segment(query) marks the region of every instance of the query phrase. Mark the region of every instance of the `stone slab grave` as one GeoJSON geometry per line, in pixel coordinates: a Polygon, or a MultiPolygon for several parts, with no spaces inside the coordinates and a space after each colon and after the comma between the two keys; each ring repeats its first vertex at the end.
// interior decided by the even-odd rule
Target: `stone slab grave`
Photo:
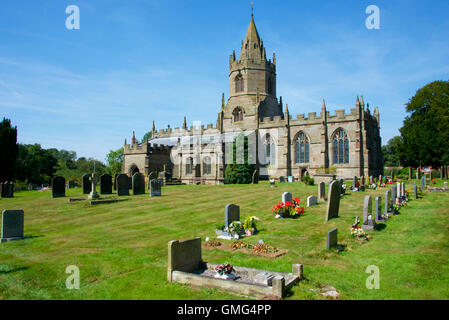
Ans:
{"type": "Polygon", "coordinates": [[[319,184],[320,182],[329,183],[334,180],[335,180],[336,176],[337,175],[331,174],[315,174],[313,176],[315,183],[319,184]]]}
{"type": "Polygon", "coordinates": [[[150,181],[150,196],[153,197],[157,196],[161,196],[162,181],[158,179],[154,179],[150,181]]]}
{"type": "Polygon", "coordinates": [[[292,203],[292,194],[289,192],[284,192],[282,195],[282,202],[284,203],[288,202],[292,203]]]}
{"type": "Polygon", "coordinates": [[[449,188],[435,187],[428,187],[427,190],[429,192],[438,192],[449,193],[449,188]]]}
{"type": "Polygon", "coordinates": [[[139,172],[137,172],[133,175],[132,179],[132,183],[133,195],[136,195],[145,194],[145,178],[143,174],[139,172]]]}
{"type": "Polygon", "coordinates": [[[377,222],[385,222],[384,218],[383,220],[382,217],[382,198],[381,196],[377,196],[375,199],[375,218],[377,222]]]}
{"type": "Polygon", "coordinates": [[[0,184],[0,196],[3,198],[10,198],[14,197],[14,183],[12,182],[8,182],[8,181],[0,184]]]}
{"type": "Polygon", "coordinates": [[[112,194],[112,176],[108,174],[103,174],[100,178],[100,193],[103,194],[112,194]]]}
{"type": "Polygon", "coordinates": [[[127,175],[125,174],[121,174],[117,176],[117,192],[118,196],[129,196],[129,180],[127,175]]]}
{"type": "Polygon", "coordinates": [[[396,204],[397,190],[397,186],[395,185],[393,185],[391,190],[392,198],[392,203],[395,204],[396,204]]]}
{"type": "Polygon", "coordinates": [[[326,201],[325,196],[325,184],[324,182],[320,182],[318,185],[318,200],[321,201],[326,201]]]}
{"type": "Polygon", "coordinates": [[[57,176],[52,179],[52,198],[63,197],[65,197],[65,178],[64,178],[60,176],[57,176]]]}
{"type": "MultiPolygon", "coordinates": [[[[230,224],[235,221],[240,221],[240,208],[238,205],[232,204],[228,204],[225,206],[224,219],[224,223],[225,227],[229,227],[230,224]]],[[[234,235],[232,233],[221,230],[215,230],[215,234],[217,235],[217,238],[222,239],[229,240],[234,239],[234,235]]],[[[239,236],[239,237],[243,235],[245,231],[243,231],[237,235],[239,236]]]]}
{"type": "Polygon", "coordinates": [[[318,202],[317,197],[313,196],[309,196],[307,199],[307,207],[311,207],[318,204],[318,202]]]}
{"type": "Polygon", "coordinates": [[[168,243],[168,255],[167,278],[168,282],[176,282],[184,284],[188,284],[194,287],[203,287],[224,290],[224,291],[238,295],[256,298],[258,299],[269,295],[273,295],[282,299],[285,295],[288,289],[302,279],[302,265],[296,263],[292,267],[292,273],[256,269],[234,266],[234,273],[236,277],[232,280],[219,279],[214,277],[216,273],[215,269],[219,264],[210,263],[202,261],[201,238],[194,238],[184,241],[173,240],[168,243]]]}
{"type": "Polygon", "coordinates": [[[2,215],[2,224],[1,237],[0,242],[4,242],[23,239],[24,237],[24,210],[3,210],[2,215]]]}
{"type": "Polygon", "coordinates": [[[369,196],[365,196],[363,210],[363,220],[362,229],[366,231],[370,231],[374,230],[375,226],[374,222],[374,218],[372,214],[372,203],[371,196],[367,195],[369,196]]]}
{"type": "Polygon", "coordinates": [[[328,195],[328,200],[325,221],[328,221],[333,218],[338,217],[339,212],[340,200],[340,195],[341,187],[339,182],[335,180],[330,185],[328,195]]]}
{"type": "Polygon", "coordinates": [[[386,214],[390,213],[390,207],[393,203],[392,197],[391,194],[392,194],[391,190],[387,190],[385,193],[385,199],[384,214],[386,214]]]}
{"type": "Polygon", "coordinates": [[[87,174],[87,173],[82,176],[82,184],[83,194],[90,194],[91,190],[92,192],[92,187],[91,174],[87,174]]]}
{"type": "Polygon", "coordinates": [[[327,232],[327,242],[326,249],[329,250],[334,247],[337,247],[338,237],[338,230],[337,228],[333,228],[327,232]]]}

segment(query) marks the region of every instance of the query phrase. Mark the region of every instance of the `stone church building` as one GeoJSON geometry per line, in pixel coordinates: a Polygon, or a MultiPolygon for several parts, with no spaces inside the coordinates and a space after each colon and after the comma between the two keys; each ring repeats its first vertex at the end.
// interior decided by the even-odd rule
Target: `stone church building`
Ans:
{"type": "Polygon", "coordinates": [[[338,110],[332,115],[327,111],[324,99],[320,113],[299,114],[295,118],[290,115],[287,105],[283,106],[282,97],[277,98],[276,85],[276,57],[274,53],[271,59],[267,59],[267,53],[256,27],[252,14],[251,19],[245,38],[242,42],[239,56],[234,52],[230,55],[229,66],[229,97],[226,102],[223,94],[221,105],[215,125],[195,125],[188,128],[185,117],[181,128],[156,130],[154,123],[152,128],[153,136],[149,141],[138,142],[134,135],[130,145],[125,140],[124,153],[123,172],[131,175],[138,171],[148,176],[153,171],[164,171],[172,177],[186,183],[198,182],[212,184],[223,183],[226,165],[233,162],[232,146],[238,134],[242,133],[248,137],[248,146],[257,157],[253,157],[260,178],[278,178],[292,176],[297,180],[306,174],[312,175],[328,172],[335,174],[339,178],[350,179],[354,176],[377,176],[382,173],[380,125],[379,111],[377,106],[372,114],[362,98],[357,97],[355,107],[347,113],[343,110],[338,110]]]}

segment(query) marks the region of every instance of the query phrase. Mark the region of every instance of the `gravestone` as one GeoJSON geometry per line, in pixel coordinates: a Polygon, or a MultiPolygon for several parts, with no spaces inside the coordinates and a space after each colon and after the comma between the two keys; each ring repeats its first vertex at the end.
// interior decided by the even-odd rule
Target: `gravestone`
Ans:
{"type": "Polygon", "coordinates": [[[288,202],[292,203],[292,194],[289,192],[284,192],[282,195],[282,201],[285,205],[286,202],[288,202]]]}
{"type": "Polygon", "coordinates": [[[390,190],[392,190],[391,195],[392,193],[392,200],[393,204],[396,204],[397,188],[397,186],[396,185],[392,185],[392,189],[390,190]]]}
{"type": "Polygon", "coordinates": [[[385,221],[382,218],[382,197],[378,196],[375,199],[375,217],[376,221],[383,222],[385,221]]]}
{"type": "Polygon", "coordinates": [[[128,189],[131,190],[132,190],[132,177],[128,177],[128,189]]]}
{"type": "Polygon", "coordinates": [[[14,183],[12,182],[7,182],[9,181],[2,183],[1,182],[0,189],[1,189],[0,192],[2,198],[10,198],[14,197],[14,183]]]}
{"type": "Polygon", "coordinates": [[[337,245],[338,230],[339,229],[335,228],[327,232],[327,244],[326,249],[329,250],[333,247],[336,247],[337,245]]]}
{"type": "Polygon", "coordinates": [[[117,172],[115,175],[114,173],[113,188],[116,192],[117,188],[117,178],[119,175],[117,172]]]}
{"type": "Polygon", "coordinates": [[[447,189],[448,187],[448,182],[444,182],[444,188],[447,189]]]}
{"type": "Polygon", "coordinates": [[[270,179],[269,181],[270,183],[270,187],[274,187],[275,185],[275,180],[274,179],[270,179]]]}
{"type": "Polygon", "coordinates": [[[129,196],[129,179],[127,175],[125,174],[119,174],[117,177],[116,181],[117,183],[117,192],[118,196],[129,196]]]}
{"type": "Polygon", "coordinates": [[[150,196],[153,197],[157,196],[161,196],[162,181],[161,181],[157,179],[154,179],[150,181],[150,196]]]}
{"type": "Polygon", "coordinates": [[[405,185],[403,181],[401,184],[401,197],[405,197],[405,185]]]}
{"type": "Polygon", "coordinates": [[[312,206],[317,205],[318,201],[317,202],[317,197],[313,196],[309,196],[307,199],[307,207],[311,207],[312,206]]]}
{"type": "Polygon", "coordinates": [[[318,200],[321,201],[325,201],[325,184],[324,182],[320,182],[318,185],[318,200]]]}
{"type": "Polygon", "coordinates": [[[100,178],[100,193],[103,194],[112,194],[112,176],[108,174],[103,174],[100,178]]]}
{"type": "Polygon", "coordinates": [[[343,179],[339,179],[339,182],[341,190],[341,194],[342,196],[344,195],[346,190],[345,189],[344,187],[343,189],[344,181],[343,179]]]}
{"type": "Polygon", "coordinates": [[[285,179],[282,175],[279,179],[280,183],[285,183],[285,179]]]}
{"type": "Polygon", "coordinates": [[[52,198],[63,197],[65,197],[65,178],[64,178],[60,176],[57,176],[52,179],[52,198]]]}
{"type": "Polygon", "coordinates": [[[228,227],[234,221],[240,221],[240,207],[237,205],[231,204],[227,204],[225,208],[225,226],[228,227]]]}
{"type": "Polygon", "coordinates": [[[73,180],[69,180],[68,183],[68,188],[73,189],[71,188],[75,188],[75,181],[73,180]]]}
{"type": "Polygon", "coordinates": [[[385,193],[385,203],[384,214],[388,214],[390,210],[389,210],[391,205],[393,204],[391,194],[391,190],[387,190],[385,193]]]}
{"type": "Polygon", "coordinates": [[[418,194],[417,185],[415,181],[414,184],[414,199],[417,200],[418,198],[418,194]]]}
{"type": "Polygon", "coordinates": [[[357,177],[355,176],[354,175],[353,180],[352,187],[355,188],[356,187],[357,177]]]}
{"type": "Polygon", "coordinates": [[[291,183],[295,182],[293,180],[293,176],[288,176],[287,179],[288,177],[288,182],[291,183]]]}
{"type": "Polygon", "coordinates": [[[82,184],[83,194],[90,194],[91,190],[92,192],[92,187],[91,174],[86,174],[82,176],[82,184]]]}
{"type": "Polygon", "coordinates": [[[3,210],[2,215],[2,225],[1,238],[0,242],[12,241],[13,240],[24,239],[24,210],[3,210]]]}
{"type": "Polygon", "coordinates": [[[425,177],[424,175],[421,179],[421,190],[424,191],[425,189],[425,177]]]}
{"type": "Polygon", "coordinates": [[[145,192],[145,178],[143,174],[139,172],[137,172],[133,175],[132,180],[132,184],[133,194],[136,195],[144,194],[145,192]]]}
{"type": "Polygon", "coordinates": [[[401,183],[398,182],[397,185],[397,192],[396,196],[397,198],[401,198],[402,194],[401,196],[402,193],[401,188],[401,183]]]}
{"type": "Polygon", "coordinates": [[[363,213],[363,220],[362,229],[365,230],[374,230],[374,218],[372,212],[372,203],[371,196],[367,195],[369,196],[365,196],[364,202],[363,213]]]}
{"type": "Polygon", "coordinates": [[[325,220],[327,221],[335,217],[338,217],[339,212],[340,198],[340,193],[341,189],[340,184],[338,181],[333,181],[330,186],[329,188],[328,197],[328,202],[327,207],[326,218],[325,220]]]}
{"type": "Polygon", "coordinates": [[[420,179],[419,168],[418,168],[416,172],[416,179],[419,180],[420,179]]]}

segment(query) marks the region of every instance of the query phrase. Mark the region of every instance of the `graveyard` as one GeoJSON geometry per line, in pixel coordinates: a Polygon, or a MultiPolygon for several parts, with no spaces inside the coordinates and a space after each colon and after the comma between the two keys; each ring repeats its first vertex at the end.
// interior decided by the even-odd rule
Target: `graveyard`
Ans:
{"type": "MultiPolygon", "coordinates": [[[[249,254],[249,250],[224,250],[219,247],[201,250],[202,260],[211,265],[228,263],[240,270],[268,270],[277,274],[290,274],[294,265],[302,264],[302,278],[288,289],[283,298],[287,300],[323,300],[322,289],[330,286],[334,288],[340,300],[413,299],[449,299],[449,269],[448,232],[449,200],[448,193],[422,191],[417,187],[419,198],[414,197],[414,181],[420,188],[421,180],[404,181],[405,190],[409,192],[409,201],[401,210],[374,230],[367,229],[368,240],[358,240],[350,234],[356,216],[363,222],[365,197],[370,196],[373,211],[376,206],[376,196],[384,201],[386,191],[392,189],[392,185],[362,192],[347,191],[339,200],[338,216],[327,216],[329,202],[318,198],[318,205],[307,206],[308,196],[317,196],[317,185],[307,185],[301,182],[277,183],[272,188],[268,181],[247,185],[193,185],[163,186],[161,195],[152,197],[149,190],[129,190],[129,195],[119,196],[115,193],[101,198],[115,197],[126,201],[90,205],[82,188],[70,188],[57,197],[52,197],[52,190],[15,191],[13,198],[0,198],[0,209],[5,210],[24,210],[24,239],[0,243],[0,299],[179,299],[184,300],[227,299],[253,299],[229,291],[167,281],[168,245],[173,240],[182,241],[199,237],[204,246],[206,238],[229,245],[233,240],[217,239],[215,232],[216,225],[223,222],[225,207],[229,204],[240,206],[240,220],[253,216],[258,217],[256,234],[239,240],[255,247],[261,239],[265,244],[286,252],[278,257],[267,257],[249,254]],[[284,198],[286,191],[299,200],[305,212],[296,218],[276,219],[271,208],[284,198]],[[72,265],[78,266],[80,271],[80,290],[66,289],[66,268],[72,265]],[[366,287],[367,267],[374,265],[380,269],[380,290],[371,290],[366,287]],[[338,245],[328,248],[327,234],[336,228],[339,233],[331,232],[338,245]],[[69,199],[86,199],[70,203],[69,199]]],[[[432,188],[445,188],[439,178],[432,188]]],[[[328,198],[329,185],[325,184],[324,198],[328,198]]],[[[353,181],[346,181],[348,191],[353,181]]]]}

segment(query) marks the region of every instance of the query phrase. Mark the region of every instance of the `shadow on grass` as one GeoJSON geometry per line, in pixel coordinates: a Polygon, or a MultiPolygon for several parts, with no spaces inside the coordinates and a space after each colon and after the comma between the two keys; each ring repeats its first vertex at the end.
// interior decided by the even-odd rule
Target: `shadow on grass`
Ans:
{"type": "Polygon", "coordinates": [[[15,267],[17,268],[12,268],[8,270],[1,270],[0,268],[0,275],[4,275],[9,274],[15,272],[21,271],[29,269],[28,267],[15,267]]]}
{"type": "Polygon", "coordinates": [[[385,223],[378,223],[376,226],[376,231],[380,231],[384,230],[387,226],[385,223]]]}

